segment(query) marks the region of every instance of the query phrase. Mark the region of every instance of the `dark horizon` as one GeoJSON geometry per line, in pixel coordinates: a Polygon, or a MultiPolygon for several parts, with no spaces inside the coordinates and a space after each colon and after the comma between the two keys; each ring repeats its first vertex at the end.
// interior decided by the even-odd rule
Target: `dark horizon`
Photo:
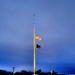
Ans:
{"type": "MultiPolygon", "coordinates": [[[[37,69],[39,70],[36,70],[36,72],[45,73],[51,73],[51,71],[58,74],[63,74],[67,75],[71,74],[75,74],[75,70],[71,72],[71,71],[68,73],[60,73],[54,70],[48,71],[42,71],[41,69],[37,69]]],[[[32,71],[30,71],[22,69],[22,70],[18,71],[14,70],[15,73],[19,72],[20,73],[23,71],[24,72],[28,72],[35,73],[32,71]]],[[[5,71],[3,72],[7,71],[5,72],[11,72],[12,74],[13,70],[12,68],[12,71],[8,70],[10,71],[6,70],[0,69],[0,71],[5,71]]],[[[54,75],[55,75],[55,74],[54,73],[54,75]]]]}
{"type": "MultiPolygon", "coordinates": [[[[44,72],[40,69],[36,71],[36,74],[47,74],[45,75],[53,73],[53,75],[58,75],[60,74],[54,71],[50,72],[52,71],[48,72],[44,72]]],[[[20,73],[18,74],[22,73],[24,74],[25,73],[29,73],[33,74],[35,72],[24,70],[19,71],[21,72],[15,72],[14,70],[14,74],[20,73]]],[[[0,73],[13,73],[13,71],[11,72],[12,71],[1,70],[0,68],[0,73]]],[[[67,74],[61,73],[61,75],[63,74],[65,75],[67,74]]]]}

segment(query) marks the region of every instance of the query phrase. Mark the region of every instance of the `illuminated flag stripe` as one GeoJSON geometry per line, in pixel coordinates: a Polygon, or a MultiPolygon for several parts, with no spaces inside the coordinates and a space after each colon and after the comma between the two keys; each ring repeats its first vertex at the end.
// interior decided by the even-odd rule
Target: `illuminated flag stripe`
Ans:
{"type": "Polygon", "coordinates": [[[41,39],[41,37],[37,35],[36,34],[35,38],[40,41],[41,39]]]}

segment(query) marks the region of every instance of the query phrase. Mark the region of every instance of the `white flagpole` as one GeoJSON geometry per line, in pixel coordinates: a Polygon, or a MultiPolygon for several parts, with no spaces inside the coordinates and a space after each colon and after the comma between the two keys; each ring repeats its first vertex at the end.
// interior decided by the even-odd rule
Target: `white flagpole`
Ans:
{"type": "Polygon", "coordinates": [[[35,24],[35,13],[34,15],[34,57],[33,55],[34,58],[33,63],[34,63],[33,67],[34,71],[34,75],[36,75],[35,71],[36,73],[36,41],[35,37],[36,35],[35,24]]]}
{"type": "Polygon", "coordinates": [[[35,74],[36,70],[36,43],[35,34],[36,36],[35,31],[35,26],[34,28],[34,75],[37,75],[35,74]]]}

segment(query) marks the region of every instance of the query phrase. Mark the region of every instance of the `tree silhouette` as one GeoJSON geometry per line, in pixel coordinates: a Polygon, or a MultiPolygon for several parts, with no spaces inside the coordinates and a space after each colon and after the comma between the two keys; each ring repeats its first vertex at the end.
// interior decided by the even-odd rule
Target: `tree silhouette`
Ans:
{"type": "Polygon", "coordinates": [[[36,71],[36,74],[40,74],[41,73],[41,69],[40,69],[36,71]]]}
{"type": "MultiPolygon", "coordinates": [[[[49,72],[45,73],[47,72],[42,72],[40,68],[39,70],[36,71],[36,74],[40,75],[64,75],[66,74],[57,74],[57,72],[53,71],[52,72],[52,74],[51,73],[51,72],[49,72]]],[[[15,74],[14,75],[32,75],[33,73],[34,72],[23,70],[20,72],[15,72],[15,74]]],[[[0,70],[0,75],[13,75],[13,73],[14,72],[9,72],[4,70],[0,70]]]]}

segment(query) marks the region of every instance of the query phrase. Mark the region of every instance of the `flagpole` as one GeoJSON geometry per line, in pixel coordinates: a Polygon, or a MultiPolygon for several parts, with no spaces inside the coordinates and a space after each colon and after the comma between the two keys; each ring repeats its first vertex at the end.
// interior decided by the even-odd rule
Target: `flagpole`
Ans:
{"type": "Polygon", "coordinates": [[[36,41],[35,37],[36,33],[35,26],[35,13],[34,16],[34,54],[33,58],[34,56],[33,65],[34,63],[33,67],[34,71],[34,75],[37,75],[35,74],[36,70],[36,41]]]}
{"type": "Polygon", "coordinates": [[[35,74],[36,70],[36,43],[35,34],[36,36],[35,30],[35,26],[34,28],[34,75],[37,75],[35,74]]]}

